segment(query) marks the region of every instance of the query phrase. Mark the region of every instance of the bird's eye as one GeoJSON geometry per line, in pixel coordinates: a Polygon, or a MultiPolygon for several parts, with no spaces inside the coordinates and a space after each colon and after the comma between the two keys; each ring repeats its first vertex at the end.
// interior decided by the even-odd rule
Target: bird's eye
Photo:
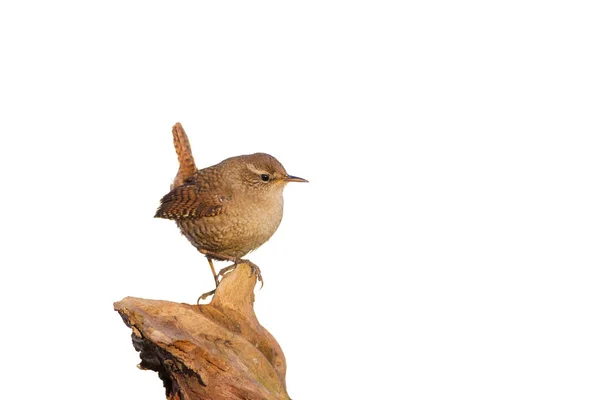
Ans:
{"type": "Polygon", "coordinates": [[[261,174],[261,180],[265,182],[269,181],[270,178],[268,174],[261,174]]]}

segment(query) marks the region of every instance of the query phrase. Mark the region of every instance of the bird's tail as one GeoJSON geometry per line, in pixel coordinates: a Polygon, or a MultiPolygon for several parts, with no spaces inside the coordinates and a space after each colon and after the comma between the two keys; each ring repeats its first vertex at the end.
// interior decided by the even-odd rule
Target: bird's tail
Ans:
{"type": "Polygon", "coordinates": [[[172,189],[181,185],[197,171],[190,144],[187,136],[181,124],[178,122],[172,127],[173,140],[179,163],[179,169],[171,187],[172,189]]]}

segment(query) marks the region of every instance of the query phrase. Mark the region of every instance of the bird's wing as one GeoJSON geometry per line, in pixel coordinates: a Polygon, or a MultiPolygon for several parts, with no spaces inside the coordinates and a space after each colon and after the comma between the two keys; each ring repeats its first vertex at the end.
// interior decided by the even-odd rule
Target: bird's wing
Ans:
{"type": "Polygon", "coordinates": [[[205,191],[202,191],[196,184],[185,184],[175,188],[161,199],[161,203],[154,217],[177,220],[190,219],[215,216],[223,213],[223,205],[218,196],[210,195],[205,191]]]}

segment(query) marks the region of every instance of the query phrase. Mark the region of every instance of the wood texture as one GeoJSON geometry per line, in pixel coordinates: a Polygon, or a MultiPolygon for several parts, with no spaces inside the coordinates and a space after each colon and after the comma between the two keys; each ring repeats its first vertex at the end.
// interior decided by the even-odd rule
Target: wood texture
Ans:
{"type": "Polygon", "coordinates": [[[140,368],[157,371],[165,386],[167,399],[180,400],[210,399],[214,400],[237,399],[254,400],[289,399],[285,385],[286,362],[282,350],[271,334],[259,324],[253,308],[256,277],[248,264],[240,264],[223,278],[210,304],[204,305],[193,305],[128,297],[114,304],[115,310],[119,312],[127,326],[131,327],[134,348],[140,352],[140,368]]]}

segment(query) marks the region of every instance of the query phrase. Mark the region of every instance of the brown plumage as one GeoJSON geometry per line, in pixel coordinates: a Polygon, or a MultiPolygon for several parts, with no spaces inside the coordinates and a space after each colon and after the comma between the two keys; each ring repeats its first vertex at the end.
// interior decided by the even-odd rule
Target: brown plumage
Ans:
{"type": "Polygon", "coordinates": [[[189,141],[187,136],[181,124],[176,122],[172,129],[174,145],[180,166],[177,174],[171,186],[171,189],[181,185],[194,174],[197,170],[189,141]]]}
{"type": "Polygon", "coordinates": [[[207,257],[217,285],[218,279],[211,259],[234,261],[236,264],[243,256],[259,247],[269,239],[277,229],[281,221],[283,213],[283,188],[289,182],[307,182],[303,179],[288,175],[281,163],[271,155],[260,153],[229,158],[216,165],[198,170],[195,165],[188,139],[181,125],[177,123],[173,128],[173,136],[180,167],[169,193],[162,198],[155,217],[175,220],[183,235],[202,253],[207,257]]]}

